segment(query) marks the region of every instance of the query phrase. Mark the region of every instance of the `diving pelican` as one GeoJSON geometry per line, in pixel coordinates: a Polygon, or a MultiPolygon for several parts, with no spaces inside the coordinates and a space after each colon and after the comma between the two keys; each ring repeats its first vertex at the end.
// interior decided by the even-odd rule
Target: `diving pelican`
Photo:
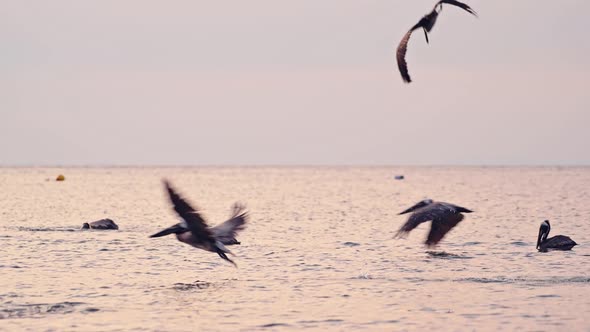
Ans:
{"type": "Polygon", "coordinates": [[[398,231],[395,237],[402,237],[422,223],[427,221],[431,221],[431,228],[425,243],[428,247],[433,247],[454,227],[465,217],[462,213],[471,213],[472,211],[463,207],[443,202],[436,202],[430,199],[426,199],[398,214],[400,215],[413,212],[405,223],[398,231]]]}
{"type": "Polygon", "coordinates": [[[216,253],[222,258],[237,266],[232,260],[227,257],[226,253],[231,253],[224,245],[229,245],[240,244],[235,237],[238,232],[244,229],[248,216],[244,206],[237,203],[233,205],[233,211],[230,219],[214,227],[209,227],[196,208],[194,208],[186,201],[173,189],[168,181],[164,180],[164,184],[169,195],[171,201],[176,212],[181,218],[181,222],[150,236],[151,238],[164,236],[174,233],[179,241],[200,249],[216,253]]]}
{"type": "Polygon", "coordinates": [[[557,235],[548,239],[548,236],[551,228],[550,225],[549,220],[545,220],[540,226],[536,248],[541,252],[546,252],[550,250],[571,250],[577,243],[567,236],[561,235],[557,235]]]}
{"type": "Polygon", "coordinates": [[[444,3],[456,6],[472,14],[477,17],[477,13],[467,5],[461,2],[454,0],[439,0],[436,4],[431,12],[425,16],[405,34],[398,46],[397,51],[397,61],[400,72],[405,83],[410,83],[411,79],[409,74],[405,57],[409,40],[413,31],[417,29],[422,28],[424,32],[427,43],[429,43],[428,32],[430,32],[435,24],[439,14],[442,10],[443,4],[444,3]]]}

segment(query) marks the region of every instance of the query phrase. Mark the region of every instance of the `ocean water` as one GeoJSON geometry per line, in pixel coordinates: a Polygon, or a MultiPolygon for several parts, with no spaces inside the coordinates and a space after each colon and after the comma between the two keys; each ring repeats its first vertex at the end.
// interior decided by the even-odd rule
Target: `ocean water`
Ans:
{"type": "Polygon", "coordinates": [[[199,167],[187,168],[0,168],[0,331],[209,331],[354,330],[381,331],[427,330],[476,331],[518,330],[523,331],[565,330],[590,331],[590,168],[412,167],[243,167],[199,167]],[[211,225],[225,221],[235,200],[246,204],[250,212],[249,226],[238,237],[242,245],[231,247],[238,269],[213,254],[180,243],[172,236],[152,239],[147,236],[177,222],[160,179],[167,177],[184,197],[200,209],[211,225]],[[423,247],[429,224],[422,224],[405,239],[392,238],[406,217],[396,214],[425,197],[458,204],[474,210],[433,249],[423,247]],[[568,235],[580,244],[571,251],[539,253],[535,250],[538,227],[545,218],[552,221],[551,235],[568,235]],[[80,231],[81,223],[110,217],[120,225],[120,231],[80,231]],[[67,178],[64,182],[53,181],[60,172],[67,178]],[[405,174],[405,180],[394,180],[397,174],[405,174]]]}

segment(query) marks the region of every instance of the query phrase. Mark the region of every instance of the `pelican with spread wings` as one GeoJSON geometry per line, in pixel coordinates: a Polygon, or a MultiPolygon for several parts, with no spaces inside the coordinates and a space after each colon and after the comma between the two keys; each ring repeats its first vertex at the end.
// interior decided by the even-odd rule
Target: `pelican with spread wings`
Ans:
{"type": "Polygon", "coordinates": [[[197,248],[216,253],[222,258],[236,266],[236,265],[231,259],[227,257],[226,253],[231,253],[226,247],[226,245],[240,244],[235,237],[239,231],[243,230],[247,221],[248,216],[243,205],[236,203],[233,207],[232,216],[226,221],[214,227],[209,227],[198,211],[179,195],[171,186],[169,182],[164,180],[164,184],[168,193],[174,209],[181,219],[181,222],[150,236],[151,238],[159,237],[171,234],[175,234],[178,240],[197,248]]]}
{"type": "Polygon", "coordinates": [[[454,5],[472,14],[477,17],[476,12],[469,6],[461,2],[454,0],[439,0],[436,4],[431,12],[420,19],[420,21],[409,30],[404,36],[398,46],[397,51],[397,64],[404,82],[409,83],[412,81],[408,71],[407,64],[405,58],[407,50],[407,46],[413,31],[422,28],[424,32],[427,43],[429,43],[428,33],[429,33],[435,24],[439,14],[442,10],[444,4],[454,5]]]}
{"type": "Polygon", "coordinates": [[[442,238],[464,218],[463,213],[471,213],[472,211],[466,208],[452,204],[443,202],[436,202],[430,199],[426,199],[400,213],[400,215],[413,212],[408,219],[397,232],[396,237],[400,237],[404,236],[423,222],[431,221],[431,228],[425,243],[427,246],[432,247],[442,240],[442,238]]]}

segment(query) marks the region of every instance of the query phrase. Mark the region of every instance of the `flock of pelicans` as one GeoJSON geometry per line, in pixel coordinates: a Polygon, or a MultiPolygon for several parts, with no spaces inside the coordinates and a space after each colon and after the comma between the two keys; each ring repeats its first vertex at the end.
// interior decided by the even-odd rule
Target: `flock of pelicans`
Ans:
{"type": "MultiPolygon", "coordinates": [[[[232,215],[230,219],[214,227],[210,227],[194,207],[192,206],[173,189],[169,182],[163,181],[175,211],[183,221],[150,236],[154,238],[175,234],[178,240],[197,248],[216,253],[222,258],[230,263],[235,264],[227,255],[232,253],[226,246],[240,244],[236,237],[237,233],[245,228],[248,216],[244,206],[238,204],[234,205],[232,215]]],[[[397,232],[396,237],[403,237],[422,223],[431,221],[430,231],[425,242],[426,246],[435,246],[453,228],[464,219],[463,213],[472,213],[469,209],[452,204],[425,199],[399,214],[411,213],[408,219],[397,232]]],[[[411,82],[405,58],[410,37],[415,30],[422,28],[424,32],[427,44],[429,41],[428,34],[435,24],[444,4],[456,6],[477,17],[476,12],[466,4],[455,0],[439,0],[431,12],[420,19],[403,37],[397,49],[397,63],[403,80],[407,83],[411,82]]],[[[550,226],[549,220],[545,220],[540,227],[536,248],[543,253],[549,250],[569,250],[577,244],[570,237],[559,235],[549,238],[550,226]]],[[[118,229],[117,225],[110,219],[105,219],[83,225],[83,229],[118,229]]]]}
{"type": "MultiPolygon", "coordinates": [[[[194,247],[216,253],[225,260],[237,266],[227,255],[232,253],[226,246],[240,244],[236,237],[238,233],[245,228],[248,217],[245,207],[239,203],[234,204],[231,218],[216,226],[210,227],[197,210],[176,192],[168,181],[164,180],[164,184],[175,211],[182,221],[150,236],[152,238],[175,234],[178,240],[194,247]]],[[[454,227],[465,218],[463,214],[474,212],[466,208],[452,204],[426,199],[398,214],[412,213],[408,219],[397,232],[396,237],[400,237],[405,235],[422,223],[431,221],[431,227],[425,243],[429,247],[435,246],[454,227]]],[[[540,227],[536,248],[543,253],[552,250],[571,250],[577,243],[567,236],[559,235],[549,238],[550,226],[549,220],[545,220],[540,227]]],[[[117,225],[110,219],[105,219],[94,222],[84,224],[82,229],[118,229],[117,225]]]]}

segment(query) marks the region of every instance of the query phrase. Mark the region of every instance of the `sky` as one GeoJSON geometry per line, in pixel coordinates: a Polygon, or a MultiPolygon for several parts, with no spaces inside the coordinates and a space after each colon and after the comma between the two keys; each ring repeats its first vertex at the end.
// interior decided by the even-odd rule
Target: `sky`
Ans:
{"type": "Polygon", "coordinates": [[[406,60],[414,82],[404,84],[396,67],[395,48],[407,30],[433,8],[434,0],[256,0],[188,1],[111,0],[91,1],[69,0],[0,0],[0,166],[108,165],[590,165],[590,20],[590,2],[585,0],[476,0],[466,1],[479,15],[478,19],[453,6],[445,6],[426,44],[421,30],[411,37],[406,60]]]}

